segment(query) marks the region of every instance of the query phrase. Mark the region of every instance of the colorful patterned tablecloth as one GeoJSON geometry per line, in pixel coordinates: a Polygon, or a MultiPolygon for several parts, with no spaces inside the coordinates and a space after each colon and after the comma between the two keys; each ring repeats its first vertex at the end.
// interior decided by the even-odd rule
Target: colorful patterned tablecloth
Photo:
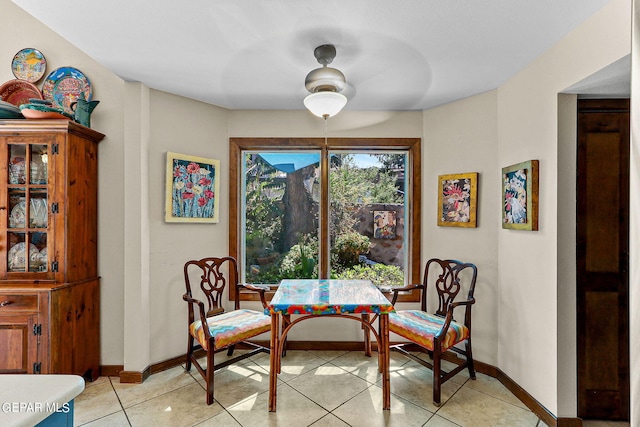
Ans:
{"type": "Polygon", "coordinates": [[[369,313],[386,314],[394,312],[393,305],[389,301],[372,282],[365,280],[328,280],[306,279],[283,279],[264,314],[312,314],[317,315],[351,313],[369,313]]]}

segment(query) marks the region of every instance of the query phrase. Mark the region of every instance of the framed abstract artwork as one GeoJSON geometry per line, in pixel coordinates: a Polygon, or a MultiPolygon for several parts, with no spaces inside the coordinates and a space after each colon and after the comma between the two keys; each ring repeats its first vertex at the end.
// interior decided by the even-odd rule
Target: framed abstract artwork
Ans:
{"type": "Polygon", "coordinates": [[[215,223],[219,222],[219,201],[218,197],[220,184],[220,164],[218,160],[167,152],[166,157],[166,181],[165,222],[215,223]]]}
{"type": "Polygon", "coordinates": [[[533,231],[538,230],[538,188],[539,160],[531,160],[503,168],[502,173],[502,228],[533,231]]]}
{"type": "Polygon", "coordinates": [[[478,173],[463,173],[459,174],[440,175],[438,178],[438,226],[461,227],[470,228],[477,227],[477,221],[476,217],[477,209],[477,191],[478,173]]]}

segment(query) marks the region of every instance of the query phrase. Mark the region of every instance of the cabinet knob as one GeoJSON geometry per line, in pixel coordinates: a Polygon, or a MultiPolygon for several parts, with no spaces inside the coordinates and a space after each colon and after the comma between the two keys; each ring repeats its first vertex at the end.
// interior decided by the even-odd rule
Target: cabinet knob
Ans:
{"type": "Polygon", "coordinates": [[[6,300],[1,302],[0,303],[0,307],[2,307],[12,304],[12,301],[8,300],[6,300]]]}

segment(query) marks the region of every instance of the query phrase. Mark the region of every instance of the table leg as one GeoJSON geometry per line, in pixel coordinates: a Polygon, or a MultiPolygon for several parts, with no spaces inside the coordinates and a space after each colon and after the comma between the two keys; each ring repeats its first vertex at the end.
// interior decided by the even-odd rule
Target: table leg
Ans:
{"type": "Polygon", "coordinates": [[[389,342],[389,318],[388,314],[381,314],[379,317],[379,330],[381,345],[382,349],[379,349],[380,359],[380,364],[382,368],[382,378],[383,400],[383,410],[390,410],[390,377],[389,342]]]}
{"type": "Polygon", "coordinates": [[[279,340],[280,330],[279,332],[280,315],[272,312],[271,317],[272,324],[271,329],[270,352],[269,390],[269,412],[276,412],[277,388],[277,376],[279,368],[279,362],[280,356],[278,351],[279,347],[279,340]]]}
{"type": "MultiPolygon", "coordinates": [[[[283,312],[282,317],[282,333],[286,327],[291,323],[290,316],[289,314],[284,314],[283,312]]],[[[279,374],[281,372],[280,365],[281,361],[281,357],[287,356],[286,355],[286,348],[287,344],[286,342],[286,338],[285,336],[283,346],[283,350],[281,354],[279,359],[278,372],[279,374]]]]}
{"type": "MultiPolygon", "coordinates": [[[[371,340],[369,328],[367,327],[366,327],[363,323],[362,328],[364,331],[365,356],[370,357],[372,349],[371,344],[371,340]]],[[[371,323],[370,322],[370,315],[367,313],[363,313],[362,316],[363,322],[371,323]]]]}

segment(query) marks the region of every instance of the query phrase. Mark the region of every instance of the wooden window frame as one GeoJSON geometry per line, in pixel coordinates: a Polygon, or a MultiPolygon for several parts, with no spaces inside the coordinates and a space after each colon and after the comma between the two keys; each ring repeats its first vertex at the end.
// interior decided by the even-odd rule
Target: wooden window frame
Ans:
{"type": "MultiPolygon", "coordinates": [[[[329,201],[328,180],[329,171],[328,164],[328,152],[344,150],[359,151],[369,151],[379,149],[388,151],[401,150],[409,152],[409,163],[405,169],[405,175],[409,180],[409,189],[410,195],[407,207],[410,218],[408,238],[405,242],[407,246],[409,278],[409,283],[420,283],[421,261],[421,138],[249,138],[230,138],[229,168],[229,254],[237,259],[239,271],[242,271],[244,260],[240,259],[240,241],[242,221],[240,217],[241,210],[240,197],[242,167],[240,163],[243,151],[289,151],[297,149],[315,149],[321,151],[321,187],[320,238],[325,239],[328,234],[329,201]]],[[[325,278],[329,266],[328,245],[320,245],[320,278],[325,278]]],[[[398,301],[418,301],[419,293],[415,291],[400,296],[398,301]]],[[[255,293],[242,293],[241,300],[260,300],[255,293]]],[[[231,286],[229,298],[234,298],[235,287],[231,286]]],[[[273,293],[268,293],[269,300],[273,293]]]]}

